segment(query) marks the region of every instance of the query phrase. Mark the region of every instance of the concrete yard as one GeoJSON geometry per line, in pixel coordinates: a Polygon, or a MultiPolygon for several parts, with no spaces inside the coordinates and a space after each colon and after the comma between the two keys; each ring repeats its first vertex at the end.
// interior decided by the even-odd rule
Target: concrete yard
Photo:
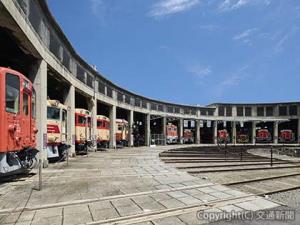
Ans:
{"type": "Polygon", "coordinates": [[[280,205],[262,198],[217,184],[212,183],[201,178],[192,176],[183,171],[178,170],[170,164],[166,164],[160,160],[158,154],[162,151],[177,147],[177,145],[153,148],[146,147],[129,149],[111,150],[104,152],[94,152],[86,156],[79,156],[69,161],[68,167],[65,162],[58,164],[51,164],[49,168],[43,170],[43,188],[41,192],[32,189],[37,186],[38,176],[33,176],[0,185],[0,224],[52,224],[137,224],[174,225],[201,224],[209,221],[197,218],[197,212],[201,210],[211,212],[257,210],[279,207],[280,205]]]}

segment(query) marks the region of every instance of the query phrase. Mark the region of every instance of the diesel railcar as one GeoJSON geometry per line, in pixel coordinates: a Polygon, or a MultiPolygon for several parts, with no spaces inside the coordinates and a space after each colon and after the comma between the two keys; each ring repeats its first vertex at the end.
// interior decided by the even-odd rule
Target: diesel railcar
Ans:
{"type": "Polygon", "coordinates": [[[258,129],[256,133],[256,141],[261,142],[269,142],[273,139],[272,138],[270,131],[267,129],[258,129]]]}
{"type": "Polygon", "coordinates": [[[108,117],[101,115],[97,115],[97,148],[101,148],[102,147],[107,148],[109,147],[110,135],[110,120],[108,117]]]}
{"type": "Polygon", "coordinates": [[[166,140],[167,144],[171,144],[178,143],[178,130],[177,126],[171,123],[168,123],[166,127],[166,140]]]}
{"type": "Polygon", "coordinates": [[[284,143],[294,142],[295,140],[295,135],[293,131],[289,129],[284,129],[286,130],[281,130],[279,136],[279,142],[284,143]]]}
{"type": "Polygon", "coordinates": [[[75,111],[75,147],[76,153],[80,153],[87,154],[88,150],[88,147],[92,145],[92,140],[91,133],[92,135],[91,128],[92,130],[91,123],[91,112],[85,109],[80,108],[76,108],[75,111]]]}
{"type": "Polygon", "coordinates": [[[49,160],[57,159],[61,160],[66,158],[67,151],[69,147],[71,146],[67,144],[67,106],[66,106],[62,104],[57,100],[52,100],[48,99],[47,102],[47,156],[49,160]]]}
{"type": "Polygon", "coordinates": [[[0,148],[0,176],[5,176],[25,172],[31,169],[36,165],[37,161],[36,137],[37,131],[35,118],[36,100],[36,95],[32,83],[22,74],[16,71],[6,68],[0,67],[0,131],[1,135],[0,148]]]}
{"type": "Polygon", "coordinates": [[[123,146],[128,146],[129,138],[129,128],[128,121],[127,121],[123,119],[116,119],[116,128],[117,126],[116,135],[116,140],[117,144],[119,144],[123,146]]]}
{"type": "Polygon", "coordinates": [[[186,143],[194,143],[194,134],[192,130],[190,129],[185,129],[183,132],[183,142],[186,143]]]}

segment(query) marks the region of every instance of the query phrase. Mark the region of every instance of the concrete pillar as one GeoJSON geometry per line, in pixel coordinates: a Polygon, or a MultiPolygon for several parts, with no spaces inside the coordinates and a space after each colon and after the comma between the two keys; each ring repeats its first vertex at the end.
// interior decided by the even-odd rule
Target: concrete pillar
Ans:
{"type": "Polygon", "coordinates": [[[150,120],[150,116],[151,118],[150,114],[146,114],[145,119],[145,144],[146,146],[150,146],[151,140],[151,133],[150,120]]]}
{"type": "Polygon", "coordinates": [[[218,121],[214,121],[213,123],[214,123],[213,127],[214,131],[214,137],[213,135],[214,143],[215,144],[217,144],[218,132],[217,133],[218,129],[217,131],[218,123],[218,121]]]}
{"type": "Polygon", "coordinates": [[[68,135],[67,139],[68,143],[71,147],[69,149],[69,155],[70,157],[74,157],[76,155],[75,148],[75,87],[72,85],[71,85],[67,94],[65,103],[68,107],[67,127],[67,135],[68,135]]]}
{"type": "Polygon", "coordinates": [[[130,110],[128,116],[129,133],[129,140],[128,147],[132,147],[134,144],[133,132],[134,116],[134,111],[132,110],[130,110]]]}
{"type": "Polygon", "coordinates": [[[116,106],[114,105],[112,105],[110,111],[110,116],[109,114],[110,122],[110,148],[116,148],[116,106]]]}
{"type": "Polygon", "coordinates": [[[97,100],[94,96],[90,101],[90,110],[92,114],[91,123],[92,123],[91,126],[92,126],[91,133],[93,144],[93,150],[97,151],[97,100]]]}
{"type": "Polygon", "coordinates": [[[179,120],[179,143],[182,144],[183,144],[183,140],[184,142],[183,137],[183,124],[184,122],[182,118],[180,119],[179,120]]]}
{"type": "Polygon", "coordinates": [[[162,132],[164,139],[163,145],[166,145],[166,139],[167,129],[166,131],[167,127],[167,119],[165,115],[162,119],[162,132]]]}
{"type": "Polygon", "coordinates": [[[33,69],[30,77],[33,82],[34,87],[36,92],[36,119],[38,132],[37,135],[37,148],[40,152],[40,156],[39,156],[43,163],[43,166],[46,167],[48,166],[47,151],[47,63],[43,60],[42,60],[37,63],[33,69]]]}
{"type": "Polygon", "coordinates": [[[273,133],[273,142],[274,144],[278,144],[278,128],[279,122],[277,121],[274,122],[273,133]]]}
{"type": "Polygon", "coordinates": [[[201,131],[200,124],[200,120],[196,120],[195,123],[196,121],[195,133],[196,131],[195,138],[196,138],[195,142],[196,144],[200,144],[201,142],[201,131]]]}
{"type": "Polygon", "coordinates": [[[252,142],[255,146],[256,142],[256,126],[257,122],[254,121],[252,124],[252,142]]]}
{"type": "Polygon", "coordinates": [[[235,144],[237,143],[237,134],[236,127],[236,123],[234,120],[232,123],[232,143],[235,144]]]}

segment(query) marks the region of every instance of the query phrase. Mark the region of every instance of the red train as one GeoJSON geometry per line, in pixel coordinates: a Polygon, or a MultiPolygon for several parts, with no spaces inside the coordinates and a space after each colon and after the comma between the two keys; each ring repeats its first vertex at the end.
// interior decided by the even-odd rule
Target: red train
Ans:
{"type": "Polygon", "coordinates": [[[259,142],[269,142],[273,139],[272,138],[271,134],[268,129],[259,129],[258,131],[257,129],[256,136],[256,140],[259,142]]]}
{"type": "Polygon", "coordinates": [[[295,141],[295,136],[292,130],[288,129],[284,130],[281,130],[279,136],[279,141],[282,143],[292,142],[295,141]]]}
{"type": "Polygon", "coordinates": [[[25,76],[18,72],[7,68],[0,67],[0,93],[0,131],[1,135],[0,150],[0,176],[5,176],[23,172],[31,169],[35,166],[37,161],[36,156],[38,152],[36,148],[36,135],[37,131],[35,123],[35,111],[36,105],[35,92],[32,84],[25,76]]]}
{"type": "Polygon", "coordinates": [[[218,141],[219,143],[223,143],[227,142],[227,144],[230,140],[230,137],[228,131],[225,129],[221,130],[219,130],[218,133],[218,141]]]}

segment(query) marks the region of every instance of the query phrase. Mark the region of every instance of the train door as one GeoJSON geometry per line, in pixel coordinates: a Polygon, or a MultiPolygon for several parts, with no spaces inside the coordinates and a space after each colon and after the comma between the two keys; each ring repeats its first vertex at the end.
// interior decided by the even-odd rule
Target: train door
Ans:
{"type": "Polygon", "coordinates": [[[87,139],[87,140],[91,140],[91,133],[92,135],[91,128],[92,130],[91,121],[91,117],[87,117],[87,137],[86,135],[87,139]]]}
{"type": "Polygon", "coordinates": [[[23,118],[21,121],[21,128],[23,135],[21,136],[23,136],[21,141],[22,141],[24,147],[26,147],[30,146],[30,142],[31,136],[30,138],[31,130],[31,125],[30,127],[31,122],[29,105],[30,99],[30,95],[23,88],[22,97],[22,104],[21,102],[22,108],[22,113],[23,118]]]}
{"type": "Polygon", "coordinates": [[[30,120],[31,119],[30,123],[31,139],[31,143],[34,143],[35,141],[36,128],[35,126],[36,110],[36,94],[34,89],[32,89],[31,104],[31,116],[30,120]]]}
{"type": "Polygon", "coordinates": [[[20,149],[19,143],[21,134],[20,123],[19,125],[20,117],[20,77],[16,75],[8,73],[6,73],[5,78],[5,105],[6,117],[5,119],[10,132],[7,135],[7,149],[10,150],[15,150],[20,149]]]}
{"type": "Polygon", "coordinates": [[[62,142],[66,142],[67,140],[67,110],[63,109],[61,111],[61,136],[62,142]]]}
{"type": "Polygon", "coordinates": [[[125,125],[126,127],[125,123],[122,123],[122,138],[120,139],[125,140],[126,140],[126,129],[125,125]]]}

